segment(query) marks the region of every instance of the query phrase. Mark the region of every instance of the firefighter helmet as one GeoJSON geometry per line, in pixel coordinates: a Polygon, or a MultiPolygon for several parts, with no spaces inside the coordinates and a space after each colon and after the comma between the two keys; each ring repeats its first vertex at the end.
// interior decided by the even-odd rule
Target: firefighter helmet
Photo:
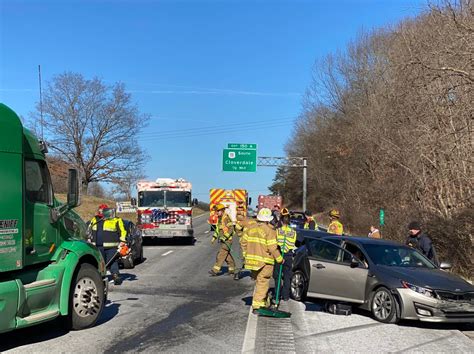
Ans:
{"type": "Polygon", "coordinates": [[[339,210],[335,209],[333,209],[329,212],[329,216],[335,218],[340,218],[340,214],[339,210]]]}
{"type": "Polygon", "coordinates": [[[220,205],[219,203],[216,207],[216,211],[218,211],[226,209],[226,206],[225,205],[220,203],[220,205]]]}
{"type": "Polygon", "coordinates": [[[268,222],[272,220],[273,220],[273,218],[272,211],[268,208],[263,208],[259,210],[257,217],[258,220],[264,222],[268,222]]]}
{"type": "Polygon", "coordinates": [[[287,208],[283,208],[281,211],[281,216],[289,215],[289,210],[287,208]]]}

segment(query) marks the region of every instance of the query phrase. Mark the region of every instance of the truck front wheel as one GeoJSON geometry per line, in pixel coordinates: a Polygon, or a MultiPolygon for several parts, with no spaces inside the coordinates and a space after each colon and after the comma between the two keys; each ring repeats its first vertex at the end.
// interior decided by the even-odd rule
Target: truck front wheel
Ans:
{"type": "Polygon", "coordinates": [[[93,266],[87,263],[82,263],[77,272],[71,287],[69,320],[70,326],[73,330],[85,329],[94,325],[100,316],[104,307],[105,296],[104,295],[104,284],[98,270],[93,266]]]}

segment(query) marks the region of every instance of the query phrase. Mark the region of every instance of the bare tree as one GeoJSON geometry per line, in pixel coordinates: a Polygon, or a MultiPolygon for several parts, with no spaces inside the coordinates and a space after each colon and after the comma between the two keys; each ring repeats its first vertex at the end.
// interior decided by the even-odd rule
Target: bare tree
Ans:
{"type": "Polygon", "coordinates": [[[72,164],[81,171],[83,187],[86,192],[90,182],[115,182],[134,174],[141,174],[146,155],[137,142],[137,134],[147,123],[150,117],[139,112],[138,108],[132,101],[131,95],[126,92],[123,84],[117,83],[110,87],[97,78],[89,80],[76,73],[66,72],[55,77],[48,84],[43,96],[44,127],[47,140],[50,146],[61,158],[72,164]]]}
{"type": "Polygon", "coordinates": [[[123,200],[130,201],[133,196],[133,191],[138,181],[145,178],[145,175],[142,173],[128,172],[123,175],[120,179],[111,181],[115,184],[114,189],[113,187],[112,192],[116,197],[118,199],[123,200]]]}

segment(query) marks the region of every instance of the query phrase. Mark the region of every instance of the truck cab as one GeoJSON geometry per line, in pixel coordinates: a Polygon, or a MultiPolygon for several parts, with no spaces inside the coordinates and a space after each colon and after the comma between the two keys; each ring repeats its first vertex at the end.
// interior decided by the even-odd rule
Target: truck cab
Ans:
{"type": "Polygon", "coordinates": [[[45,157],[47,151],[46,144],[38,140],[28,129],[24,128],[18,116],[7,106],[0,104],[0,170],[0,266],[0,333],[37,324],[62,316],[67,320],[63,322],[74,330],[84,328],[94,325],[103,310],[105,298],[105,262],[96,247],[86,242],[85,234],[86,230],[85,223],[72,209],[79,205],[80,191],[78,174],[76,170],[69,170],[68,191],[67,204],[62,204],[55,199],[49,172],[45,157]]]}

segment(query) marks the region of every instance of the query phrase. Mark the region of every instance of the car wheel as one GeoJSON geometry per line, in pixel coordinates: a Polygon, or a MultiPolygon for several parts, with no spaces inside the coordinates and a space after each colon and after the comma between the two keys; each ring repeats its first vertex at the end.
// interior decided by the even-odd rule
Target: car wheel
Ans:
{"type": "Polygon", "coordinates": [[[308,288],[308,282],[304,274],[301,270],[296,270],[293,274],[291,280],[291,296],[294,300],[299,301],[303,301],[305,300],[308,288]]]}
{"type": "Polygon", "coordinates": [[[84,263],[80,267],[71,286],[69,315],[66,319],[69,327],[75,330],[85,329],[94,325],[100,316],[104,307],[105,300],[104,285],[103,281],[97,269],[90,264],[84,263]]]}
{"type": "Polygon", "coordinates": [[[379,287],[373,294],[371,304],[371,310],[374,317],[377,320],[384,323],[397,323],[399,319],[397,312],[397,304],[395,299],[388,289],[384,287],[379,287]]]}
{"type": "Polygon", "coordinates": [[[124,268],[127,269],[133,269],[135,265],[134,258],[133,254],[131,252],[130,254],[123,258],[122,259],[122,263],[124,268]]]}

